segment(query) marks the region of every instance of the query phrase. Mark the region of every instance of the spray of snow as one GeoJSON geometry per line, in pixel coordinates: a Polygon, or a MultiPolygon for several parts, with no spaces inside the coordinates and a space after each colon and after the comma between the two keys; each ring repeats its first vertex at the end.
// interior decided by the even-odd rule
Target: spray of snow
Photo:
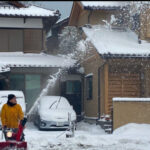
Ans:
{"type": "MultiPolygon", "coordinates": [[[[68,56],[63,63],[65,67],[61,68],[59,68],[58,72],[57,72],[54,74],[49,76],[49,79],[48,79],[46,87],[43,89],[38,97],[31,108],[27,114],[27,116],[33,114],[34,114],[35,109],[40,100],[43,96],[46,96],[50,88],[53,88],[56,82],[64,71],[75,64],[76,61],[72,59],[72,56],[68,56]],[[71,62],[74,61],[74,63],[71,62]]],[[[61,56],[64,57],[66,56],[61,56]]]]}
{"type": "Polygon", "coordinates": [[[32,115],[30,114],[34,113],[34,111],[37,105],[42,97],[47,95],[48,91],[50,88],[51,87],[53,87],[58,78],[59,74],[60,75],[62,71],[62,69],[59,69],[59,71],[53,75],[50,75],[50,80],[49,78],[46,86],[41,92],[39,96],[36,100],[32,107],[31,108],[27,115],[32,115]]]}

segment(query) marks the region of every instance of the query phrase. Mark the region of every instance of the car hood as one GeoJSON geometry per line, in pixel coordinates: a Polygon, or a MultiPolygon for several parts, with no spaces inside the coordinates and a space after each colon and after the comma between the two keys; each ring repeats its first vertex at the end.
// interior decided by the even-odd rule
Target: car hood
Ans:
{"type": "Polygon", "coordinates": [[[57,122],[61,121],[59,122],[64,121],[68,121],[68,113],[72,114],[71,115],[71,119],[72,121],[76,120],[76,112],[75,114],[74,110],[70,109],[65,110],[67,109],[60,109],[62,110],[58,109],[49,109],[44,111],[39,111],[39,112],[41,119],[45,120],[46,121],[59,121],[57,122]]]}

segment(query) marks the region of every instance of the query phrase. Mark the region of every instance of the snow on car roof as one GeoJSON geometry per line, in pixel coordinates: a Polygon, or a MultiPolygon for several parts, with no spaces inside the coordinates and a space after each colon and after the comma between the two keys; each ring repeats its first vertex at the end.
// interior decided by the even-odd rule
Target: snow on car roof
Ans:
{"type": "Polygon", "coordinates": [[[8,67],[66,67],[73,66],[75,62],[73,59],[59,56],[50,55],[42,53],[38,54],[30,53],[26,54],[21,52],[1,52],[0,55],[0,68],[1,72],[3,70],[2,67],[6,66],[6,72],[7,70],[9,71],[8,67]]]}
{"type": "Polygon", "coordinates": [[[95,25],[91,28],[83,27],[83,30],[86,35],[88,40],[92,43],[97,50],[99,54],[104,55],[123,55],[127,55],[135,57],[148,57],[150,54],[150,43],[147,42],[143,40],[140,45],[138,42],[138,37],[135,33],[130,30],[124,31],[120,31],[111,29],[105,26],[99,25],[95,25]]]}
{"type": "Polygon", "coordinates": [[[39,17],[47,17],[54,16],[56,15],[56,11],[51,10],[42,8],[37,6],[32,5],[24,8],[16,8],[12,6],[5,7],[3,6],[0,7],[0,15],[3,16],[24,16],[39,17]]]}
{"type": "Polygon", "coordinates": [[[124,1],[81,1],[81,2],[85,9],[87,8],[88,10],[88,8],[93,9],[112,9],[119,8],[126,5],[128,3],[124,1]]]}
{"type": "Polygon", "coordinates": [[[40,101],[40,104],[41,108],[50,108],[51,106],[51,109],[53,105],[54,106],[56,107],[57,104],[60,99],[60,105],[64,107],[66,106],[67,108],[69,105],[69,103],[66,98],[65,98],[61,96],[43,96],[40,101]]]}

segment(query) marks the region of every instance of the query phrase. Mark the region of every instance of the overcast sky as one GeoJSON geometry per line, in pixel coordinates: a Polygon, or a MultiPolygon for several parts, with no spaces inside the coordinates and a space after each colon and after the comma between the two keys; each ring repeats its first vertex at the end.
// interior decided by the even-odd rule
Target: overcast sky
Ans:
{"type": "Polygon", "coordinates": [[[34,1],[35,3],[39,5],[48,9],[56,10],[57,9],[60,11],[61,15],[61,16],[60,20],[64,19],[70,15],[71,10],[73,2],[74,1],[36,1],[38,2],[34,1]]]}

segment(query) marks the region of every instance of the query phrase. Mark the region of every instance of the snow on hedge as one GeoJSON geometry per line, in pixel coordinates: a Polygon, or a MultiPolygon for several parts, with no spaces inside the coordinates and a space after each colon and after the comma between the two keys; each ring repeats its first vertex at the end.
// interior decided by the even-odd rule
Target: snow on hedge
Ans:
{"type": "Polygon", "coordinates": [[[145,57],[150,54],[150,43],[144,41],[143,40],[141,44],[138,43],[138,37],[135,33],[130,30],[124,31],[120,31],[114,30],[105,26],[99,25],[95,25],[91,28],[83,27],[83,31],[84,31],[87,37],[92,43],[100,54],[117,54],[134,55],[141,56],[145,57]]]}
{"type": "Polygon", "coordinates": [[[130,102],[135,101],[141,101],[142,102],[146,101],[150,102],[150,98],[137,98],[129,97],[131,98],[125,97],[115,97],[114,96],[113,101],[128,101],[128,102],[132,101],[130,102]]]}

